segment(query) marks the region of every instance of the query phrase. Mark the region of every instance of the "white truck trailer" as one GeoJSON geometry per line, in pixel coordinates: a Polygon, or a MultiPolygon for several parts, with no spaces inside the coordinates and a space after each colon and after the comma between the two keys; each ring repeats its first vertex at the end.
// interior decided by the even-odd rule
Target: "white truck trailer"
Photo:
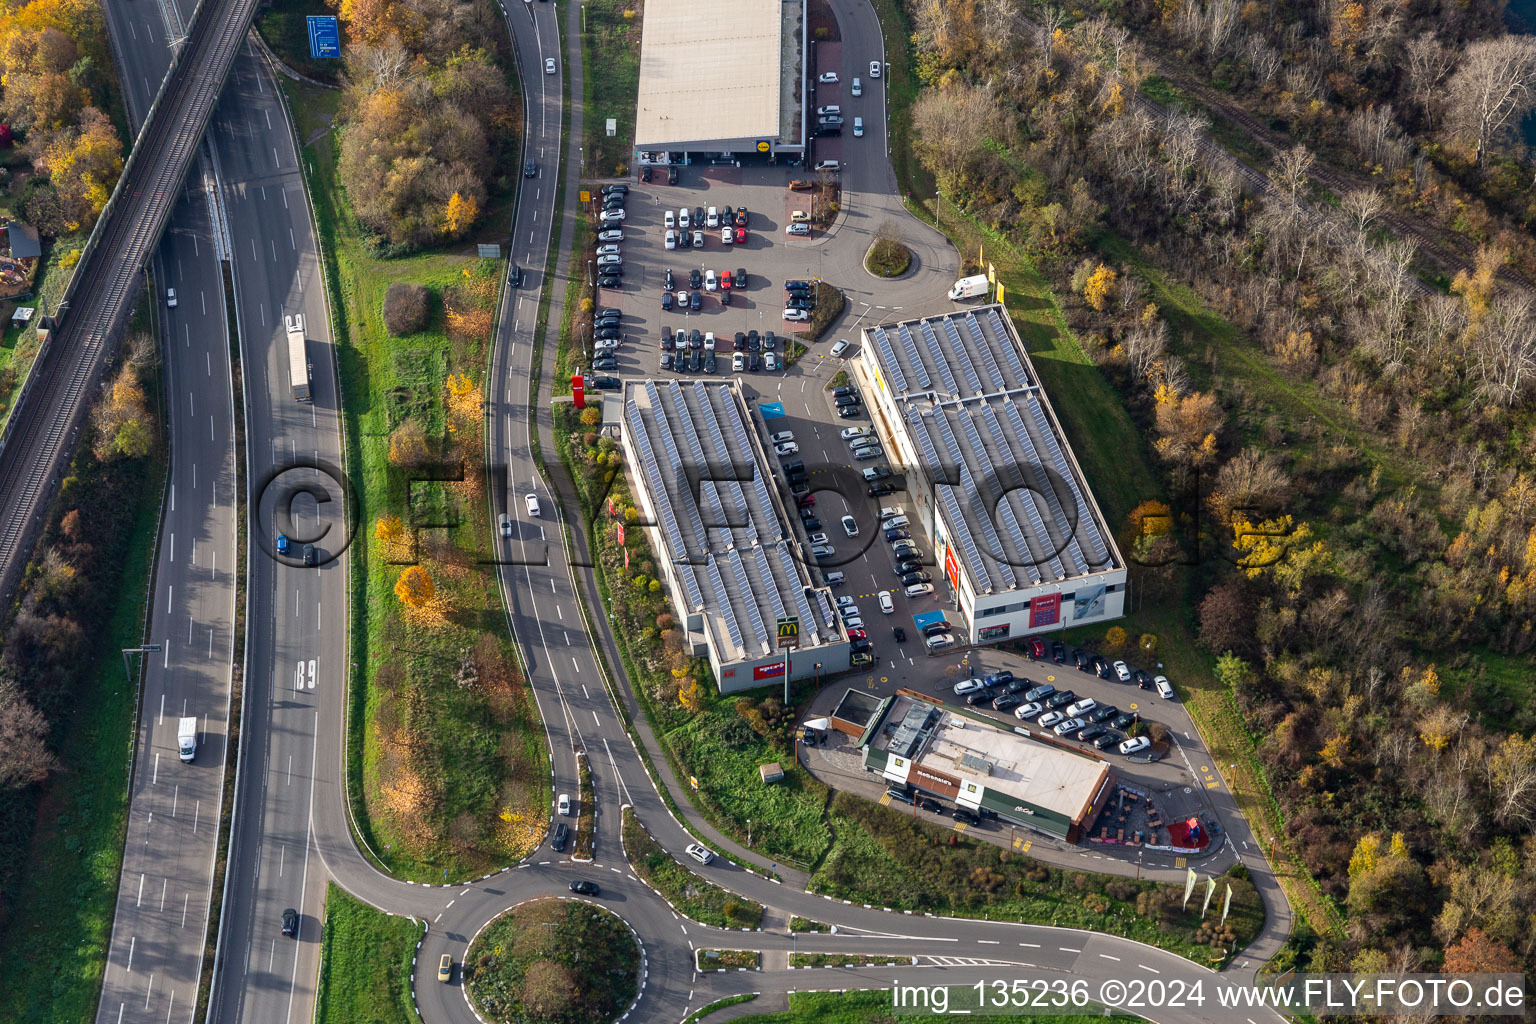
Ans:
{"type": "Polygon", "coordinates": [[[311,400],[311,385],[309,364],[307,356],[304,318],[302,314],[285,315],[285,319],[293,396],[297,401],[306,402],[311,400]]]}
{"type": "Polygon", "coordinates": [[[984,296],[989,292],[990,284],[987,275],[976,275],[957,280],[948,293],[948,299],[955,300],[984,296]]]}
{"type": "Polygon", "coordinates": [[[197,717],[182,717],[179,721],[178,737],[179,753],[180,758],[184,763],[193,761],[197,745],[197,717]]]}

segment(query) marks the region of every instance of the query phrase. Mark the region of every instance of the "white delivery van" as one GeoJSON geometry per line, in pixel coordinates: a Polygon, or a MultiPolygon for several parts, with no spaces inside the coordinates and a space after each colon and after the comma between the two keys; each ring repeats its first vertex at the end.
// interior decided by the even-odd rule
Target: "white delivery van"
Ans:
{"type": "Polygon", "coordinates": [[[197,717],[182,717],[179,722],[178,737],[179,753],[180,759],[184,762],[190,762],[194,760],[197,743],[197,717]]]}

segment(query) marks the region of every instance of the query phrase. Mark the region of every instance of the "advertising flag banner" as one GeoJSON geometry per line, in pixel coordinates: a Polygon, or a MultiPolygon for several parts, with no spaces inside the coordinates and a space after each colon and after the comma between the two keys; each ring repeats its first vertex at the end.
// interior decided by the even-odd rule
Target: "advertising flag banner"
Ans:
{"type": "Polygon", "coordinates": [[[626,538],[625,525],[621,522],[616,524],[616,534],[618,543],[622,546],[626,544],[626,538]]]}
{"type": "Polygon", "coordinates": [[[1192,868],[1188,868],[1185,891],[1182,908],[1187,910],[1187,905],[1197,882],[1197,877],[1195,872],[1192,868]]]}
{"type": "Polygon", "coordinates": [[[1226,888],[1221,918],[1219,923],[1224,924],[1229,914],[1232,897],[1232,889],[1229,883],[1226,888]]]}
{"type": "Polygon", "coordinates": [[[1215,877],[1208,877],[1208,883],[1202,906],[1201,913],[1202,919],[1209,906],[1216,887],[1215,877]]]}

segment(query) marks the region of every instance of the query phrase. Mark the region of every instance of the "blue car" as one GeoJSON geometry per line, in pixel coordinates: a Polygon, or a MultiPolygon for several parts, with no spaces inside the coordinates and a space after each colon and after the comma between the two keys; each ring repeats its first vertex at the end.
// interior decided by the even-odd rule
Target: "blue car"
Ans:
{"type": "Polygon", "coordinates": [[[287,555],[289,543],[287,536],[283,534],[278,534],[276,540],[276,549],[279,554],[287,555]]]}

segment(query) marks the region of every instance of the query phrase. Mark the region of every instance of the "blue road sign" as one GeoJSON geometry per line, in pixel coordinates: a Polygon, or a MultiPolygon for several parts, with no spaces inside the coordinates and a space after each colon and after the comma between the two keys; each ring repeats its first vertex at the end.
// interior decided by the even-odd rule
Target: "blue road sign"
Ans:
{"type": "Polygon", "coordinates": [[[771,403],[761,403],[758,407],[760,414],[764,419],[780,418],[786,415],[782,402],[773,402],[771,403]]]}
{"type": "Polygon", "coordinates": [[[308,16],[307,20],[311,57],[316,59],[327,58],[341,58],[338,18],[334,16],[308,16]]]}

